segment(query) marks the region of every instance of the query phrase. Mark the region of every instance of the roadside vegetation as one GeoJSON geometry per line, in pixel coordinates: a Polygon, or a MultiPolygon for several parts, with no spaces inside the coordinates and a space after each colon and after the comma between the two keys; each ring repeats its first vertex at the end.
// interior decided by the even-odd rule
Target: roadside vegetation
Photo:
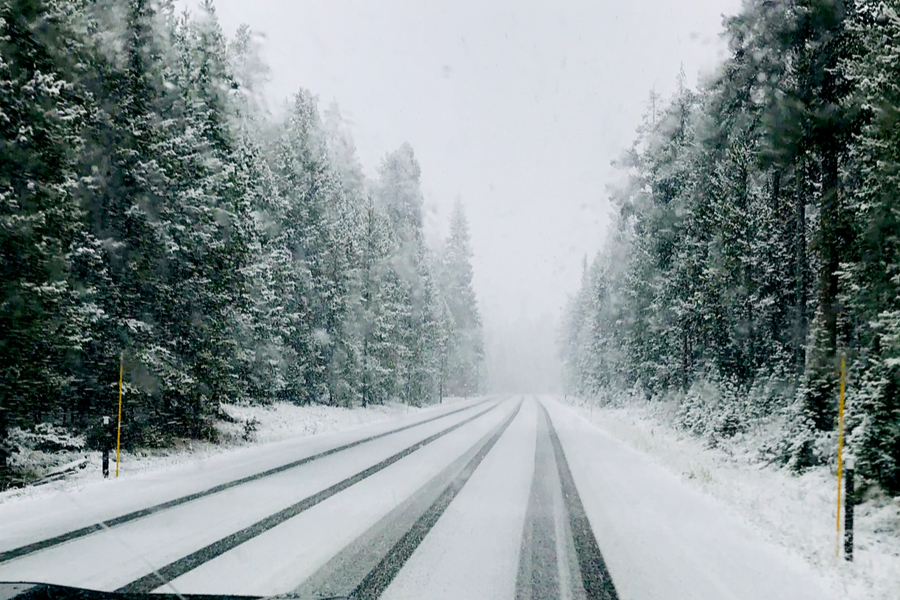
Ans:
{"type": "Polygon", "coordinates": [[[285,402],[362,408],[396,400],[413,405],[438,402],[446,395],[471,395],[481,391],[485,377],[481,323],[472,286],[471,249],[463,203],[457,203],[448,238],[439,244],[424,239],[420,164],[408,143],[384,155],[374,180],[365,176],[346,123],[336,103],[320,113],[318,98],[301,89],[288,102],[282,118],[273,119],[261,100],[267,74],[249,26],[226,37],[208,0],[195,13],[177,12],[173,0],[11,0],[0,4],[0,482],[13,480],[19,455],[29,448],[66,435],[96,449],[101,416],[116,417],[120,363],[124,368],[123,444],[127,447],[167,447],[182,439],[215,441],[228,404],[285,402]]]}
{"type": "Polygon", "coordinates": [[[859,495],[900,495],[900,158],[898,151],[900,20],[896,1],[787,0],[775,2],[748,0],[739,14],[723,21],[730,54],[715,77],[690,90],[682,73],[671,99],[652,94],[635,142],[618,163],[628,182],[611,193],[615,221],[603,250],[584,267],[582,287],[567,308],[562,344],[567,390],[602,403],[627,394],[675,406],[670,422],[714,446],[738,435],[752,437],[756,459],[802,472],[817,465],[833,465],[836,458],[840,361],[847,357],[847,450],[862,478],[859,495]]]}

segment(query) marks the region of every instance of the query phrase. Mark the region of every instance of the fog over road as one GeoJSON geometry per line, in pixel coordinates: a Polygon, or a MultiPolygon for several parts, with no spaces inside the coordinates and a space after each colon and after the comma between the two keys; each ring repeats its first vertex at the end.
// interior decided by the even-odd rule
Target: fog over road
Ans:
{"type": "Polygon", "coordinates": [[[826,598],[816,578],[799,559],[766,542],[723,508],[550,398],[496,396],[439,406],[407,417],[344,433],[250,448],[147,477],[108,482],[68,493],[0,505],[0,581],[52,583],[106,591],[265,596],[288,594],[301,598],[690,598],[826,598]]]}

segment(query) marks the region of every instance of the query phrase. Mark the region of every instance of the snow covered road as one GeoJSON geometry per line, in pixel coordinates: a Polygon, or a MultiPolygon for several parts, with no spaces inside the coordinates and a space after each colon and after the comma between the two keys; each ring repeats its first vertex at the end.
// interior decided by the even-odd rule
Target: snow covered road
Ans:
{"type": "Polygon", "coordinates": [[[800,560],[767,543],[708,498],[685,487],[682,482],[556,402],[517,397],[469,401],[352,432],[254,448],[230,459],[216,457],[198,465],[135,481],[110,482],[63,495],[0,505],[0,581],[44,582],[108,591],[265,596],[290,593],[298,597],[417,598],[793,599],[829,598],[821,582],[800,560]]]}

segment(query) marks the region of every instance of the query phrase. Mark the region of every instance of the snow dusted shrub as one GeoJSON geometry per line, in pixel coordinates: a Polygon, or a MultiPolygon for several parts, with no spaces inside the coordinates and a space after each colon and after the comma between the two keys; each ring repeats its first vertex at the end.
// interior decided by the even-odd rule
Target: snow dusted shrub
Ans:
{"type": "Polygon", "coordinates": [[[227,423],[236,423],[239,421],[235,417],[230,414],[223,404],[219,404],[216,417],[219,421],[227,423]]]}
{"type": "Polygon", "coordinates": [[[846,411],[847,442],[848,448],[855,455],[857,472],[867,481],[879,481],[890,494],[900,494],[900,465],[897,460],[900,455],[900,427],[896,426],[895,415],[900,394],[900,365],[890,360],[868,360],[868,368],[862,370],[862,380],[858,386],[853,386],[852,393],[848,393],[846,411]]]}
{"type": "Polygon", "coordinates": [[[797,392],[794,375],[786,371],[785,362],[776,363],[776,371],[768,375],[755,378],[747,394],[745,405],[745,413],[747,420],[758,424],[762,422],[770,422],[774,420],[783,420],[784,414],[784,409],[792,405],[797,392]]]}
{"type": "MultiPolygon", "coordinates": [[[[759,451],[761,459],[787,467],[794,473],[801,473],[812,467],[825,466],[836,469],[838,434],[836,429],[823,430],[817,426],[816,418],[808,406],[809,392],[804,381],[795,391],[793,400],[779,409],[791,388],[786,382],[779,397],[770,402],[772,419],[777,427],[777,432],[772,438],[761,442],[759,451]]],[[[859,409],[865,395],[859,388],[850,385],[855,368],[851,367],[848,371],[845,417],[845,453],[853,453],[859,439],[865,435],[865,419],[859,409]]],[[[856,466],[861,474],[865,475],[865,469],[861,469],[859,460],[856,466]]],[[[837,396],[833,402],[836,423],[837,396]]]]}
{"type": "Polygon", "coordinates": [[[747,408],[746,395],[734,379],[725,379],[719,383],[719,401],[714,410],[713,417],[712,429],[709,433],[710,443],[714,444],[720,441],[731,438],[745,430],[747,414],[747,408]]]}
{"type": "Polygon", "coordinates": [[[216,421],[211,418],[206,418],[200,420],[196,427],[195,434],[196,439],[212,443],[218,443],[220,440],[220,436],[219,431],[216,427],[216,421]]]}
{"type": "Polygon", "coordinates": [[[39,423],[31,430],[25,430],[17,428],[13,428],[10,433],[10,440],[14,448],[33,450],[46,453],[75,452],[85,448],[85,438],[75,434],[66,428],[48,423],[39,423]]]}
{"type": "Polygon", "coordinates": [[[789,407],[781,410],[776,414],[775,432],[772,438],[761,441],[758,452],[759,458],[764,461],[787,467],[793,472],[799,474],[813,467],[825,465],[835,466],[836,460],[837,434],[832,431],[821,431],[816,428],[814,420],[804,409],[803,404],[799,401],[789,407]]]}
{"type": "Polygon", "coordinates": [[[736,382],[729,379],[721,380],[716,372],[708,377],[695,381],[685,396],[676,412],[674,421],[676,426],[706,440],[711,446],[715,446],[721,441],[728,439],[745,430],[746,426],[745,407],[745,398],[736,382]]]}
{"type": "MultiPolygon", "coordinates": [[[[802,400],[798,400],[785,413],[785,426],[782,430],[782,434],[775,445],[769,453],[772,459],[776,464],[785,465],[793,472],[800,473],[811,467],[820,464],[819,455],[816,451],[816,429],[814,421],[804,408],[802,400]]],[[[798,396],[802,396],[802,391],[798,391],[798,396]]]]}
{"type": "Polygon", "coordinates": [[[253,441],[255,435],[259,428],[260,422],[256,417],[253,417],[248,420],[244,422],[243,428],[242,439],[245,441],[253,441]]]}
{"type": "Polygon", "coordinates": [[[694,383],[688,391],[676,412],[674,423],[677,427],[699,437],[704,436],[709,428],[711,416],[709,407],[718,393],[718,386],[708,381],[702,380],[694,383]]]}
{"type": "MultiPolygon", "coordinates": [[[[782,369],[766,377],[761,377],[756,380],[747,395],[745,411],[748,431],[753,433],[753,451],[757,459],[765,462],[786,465],[792,456],[793,448],[788,444],[792,439],[788,430],[798,417],[798,409],[795,405],[797,395],[796,378],[782,369]]],[[[780,362],[776,367],[784,367],[780,362]]]]}
{"type": "MultiPolygon", "coordinates": [[[[51,469],[72,460],[76,453],[82,453],[86,446],[85,438],[75,434],[67,428],[47,423],[41,423],[30,429],[10,428],[8,442],[10,451],[9,464],[16,474],[18,483],[13,485],[20,485],[36,479],[51,469]]],[[[6,486],[0,481],[0,489],[6,486]]]]}
{"type": "Polygon", "coordinates": [[[620,387],[608,386],[597,390],[587,401],[595,406],[609,408],[620,408],[629,404],[635,401],[635,399],[641,398],[640,392],[633,391],[623,391],[620,387]]]}
{"type": "Polygon", "coordinates": [[[744,419],[739,409],[731,403],[726,403],[725,408],[715,418],[710,437],[712,441],[719,441],[723,439],[731,438],[744,430],[744,419]]]}

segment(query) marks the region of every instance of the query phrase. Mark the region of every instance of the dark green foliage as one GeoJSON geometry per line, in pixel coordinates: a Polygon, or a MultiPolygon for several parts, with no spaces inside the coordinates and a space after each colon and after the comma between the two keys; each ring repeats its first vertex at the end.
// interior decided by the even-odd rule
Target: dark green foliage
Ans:
{"type": "Polygon", "coordinates": [[[80,329],[90,323],[93,315],[92,288],[78,286],[72,272],[82,244],[92,241],[79,232],[82,212],[74,194],[77,182],[76,164],[87,111],[85,93],[62,73],[68,68],[65,41],[80,17],[77,3],[24,1],[0,4],[0,440],[4,440],[9,426],[36,424],[63,406],[71,410],[70,404],[57,402],[68,392],[78,350],[91,338],[80,329]]]}
{"type": "MultiPolygon", "coordinates": [[[[301,89],[282,123],[269,124],[257,98],[266,73],[248,27],[242,26],[230,44],[221,32],[211,0],[204,0],[196,14],[176,14],[173,0],[12,0],[0,4],[0,459],[3,470],[10,430],[48,423],[62,424],[93,435],[101,416],[115,415],[120,357],[124,366],[124,445],[164,445],[185,437],[215,440],[223,402],[288,400],[349,406],[398,400],[418,404],[439,400],[452,327],[434,259],[423,239],[419,164],[408,143],[385,157],[378,182],[367,182],[336,104],[321,120],[315,96],[301,89]]],[[[248,422],[244,437],[252,438],[256,424],[248,422]]]]}
{"type": "Polygon", "coordinates": [[[717,78],[693,93],[682,85],[666,106],[655,95],[636,144],[619,164],[629,173],[629,184],[614,194],[619,232],[586,270],[581,290],[569,305],[562,345],[568,383],[574,393],[594,395],[634,386],[658,397],[674,395],[682,399],[676,423],[712,440],[729,438],[754,422],[783,420],[782,441],[760,451],[799,470],[830,459],[837,419],[839,357],[847,356],[849,451],[856,455],[861,474],[895,493],[900,489],[900,379],[900,254],[898,245],[900,162],[898,153],[900,24],[896,2],[821,0],[788,0],[780,2],[751,2],[725,25],[732,52],[717,78]]]}

